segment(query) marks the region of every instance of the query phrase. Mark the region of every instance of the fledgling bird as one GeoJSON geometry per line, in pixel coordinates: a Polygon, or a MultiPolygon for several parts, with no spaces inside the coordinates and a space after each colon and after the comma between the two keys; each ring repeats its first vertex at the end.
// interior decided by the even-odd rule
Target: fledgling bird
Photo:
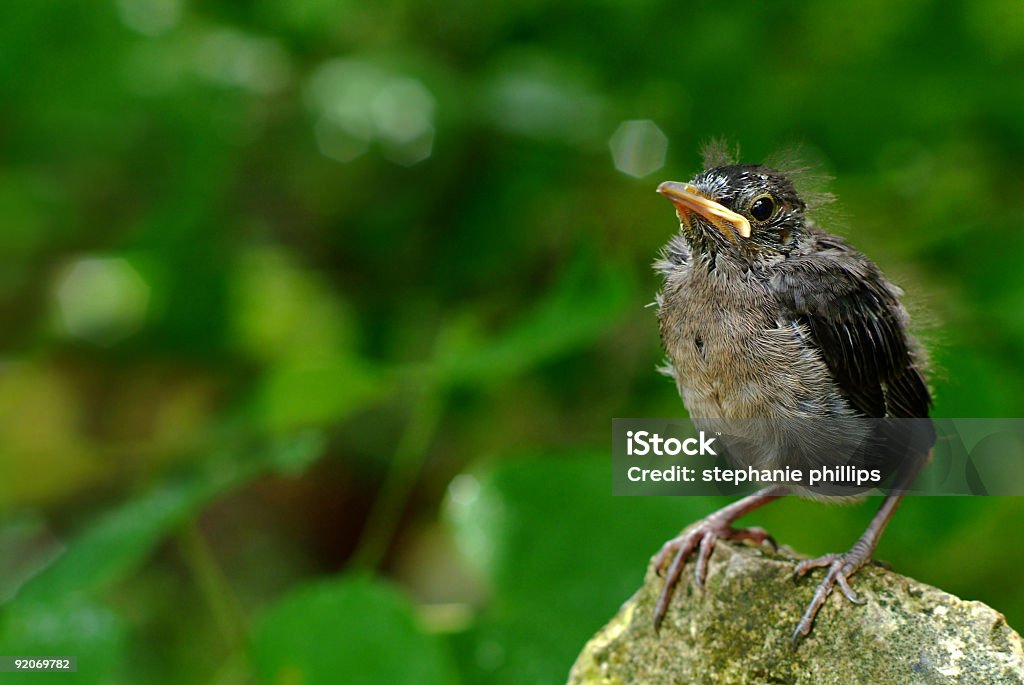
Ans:
{"type": "MultiPolygon", "coordinates": [[[[691,418],[831,421],[927,417],[932,400],[923,375],[924,352],[908,330],[908,314],[901,303],[902,291],[885,278],[877,266],[845,241],[820,229],[808,216],[808,204],[798,193],[791,173],[760,165],[734,164],[718,146],[705,151],[705,169],[688,183],[664,182],[657,190],[676,207],[681,231],[670,240],[656,266],[665,279],[658,298],[660,331],[671,374],[691,418]]],[[[851,602],[861,603],[848,581],[870,558],[905,489],[928,457],[934,436],[930,433],[914,452],[895,451],[878,457],[895,476],[895,485],[861,538],[847,552],[799,562],[794,572],[799,577],[820,566],[828,570],[793,634],[794,644],[810,632],[815,616],[836,585],[851,602]]],[[[664,574],[664,586],[655,610],[655,628],[661,625],[687,559],[695,555],[695,582],[701,586],[717,538],[774,543],[764,530],[733,528],[733,521],[787,493],[787,486],[774,485],[722,508],[664,545],[654,563],[664,574]]],[[[779,446],[766,445],[752,457],[755,467],[776,467],[800,460],[779,446]]]]}

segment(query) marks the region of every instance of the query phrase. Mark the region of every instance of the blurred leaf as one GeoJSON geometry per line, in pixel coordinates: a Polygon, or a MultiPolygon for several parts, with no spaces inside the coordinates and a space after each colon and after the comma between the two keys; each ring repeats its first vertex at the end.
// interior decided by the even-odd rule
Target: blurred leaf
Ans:
{"type": "Polygon", "coordinates": [[[273,442],[255,453],[241,452],[204,462],[197,471],[183,477],[166,481],[151,492],[130,501],[103,516],[80,535],[56,561],[26,583],[14,600],[15,605],[24,601],[54,601],[75,592],[92,592],[108,585],[137,567],[162,537],[219,495],[272,471],[294,474],[316,459],[323,452],[323,440],[318,434],[306,434],[273,442]]]}
{"type": "Polygon", "coordinates": [[[279,433],[302,427],[335,423],[379,397],[387,388],[387,383],[373,365],[359,358],[355,349],[359,333],[358,326],[341,297],[321,275],[304,268],[285,249],[261,248],[248,251],[238,261],[232,283],[235,344],[247,355],[269,365],[253,400],[254,419],[271,432],[279,433]]]}
{"type": "MultiPolygon", "coordinates": [[[[465,481],[452,493],[447,512],[461,550],[486,573],[495,597],[466,646],[463,666],[477,681],[503,683],[562,683],[583,643],[612,616],[619,606],[640,586],[649,558],[671,534],[715,508],[706,498],[612,498],[607,454],[597,454],[563,458],[530,458],[504,461],[479,477],[479,487],[467,487],[465,481]]],[[[464,473],[460,478],[478,478],[464,473]]]]}
{"type": "Polygon", "coordinates": [[[423,632],[416,619],[412,605],[392,589],[376,581],[360,578],[337,578],[303,586],[268,609],[255,633],[252,650],[255,668],[262,682],[274,685],[364,684],[413,685],[443,685],[457,682],[454,669],[440,642],[423,632]]]}
{"type": "Polygon", "coordinates": [[[517,322],[504,331],[485,341],[466,330],[454,332],[438,363],[441,378],[452,382],[495,383],[516,375],[538,364],[591,342],[614,325],[632,299],[632,284],[626,271],[610,266],[598,265],[592,256],[586,254],[573,262],[554,286],[517,322]]]}
{"type": "Polygon", "coordinates": [[[358,325],[341,296],[320,274],[305,268],[286,250],[265,247],[249,250],[238,257],[231,278],[232,308],[233,315],[232,332],[236,346],[248,356],[264,361],[331,358],[343,353],[351,355],[358,332],[358,325]]]}
{"type": "Polygon", "coordinates": [[[73,491],[84,483],[95,482],[101,466],[92,447],[82,434],[84,406],[75,397],[73,384],[54,364],[26,362],[7,365],[0,374],[0,511],[5,512],[27,504],[47,501],[73,491]]]}
{"type": "Polygon", "coordinates": [[[27,579],[33,576],[48,565],[63,552],[63,547],[50,530],[41,516],[33,513],[0,523],[0,604],[10,599],[27,579]]]}
{"type": "Polygon", "coordinates": [[[275,433],[286,432],[296,428],[336,423],[380,397],[387,389],[386,381],[360,361],[351,357],[339,356],[333,359],[317,361],[300,361],[282,364],[270,371],[255,397],[255,418],[268,430],[275,433]]]}
{"type": "MultiPolygon", "coordinates": [[[[82,599],[65,597],[44,602],[21,602],[0,612],[0,654],[28,656],[77,657],[77,671],[73,676],[66,673],[41,673],[25,676],[18,682],[74,684],[111,683],[125,646],[123,621],[110,610],[82,599]]],[[[13,674],[5,674],[2,682],[16,683],[13,674]]]]}

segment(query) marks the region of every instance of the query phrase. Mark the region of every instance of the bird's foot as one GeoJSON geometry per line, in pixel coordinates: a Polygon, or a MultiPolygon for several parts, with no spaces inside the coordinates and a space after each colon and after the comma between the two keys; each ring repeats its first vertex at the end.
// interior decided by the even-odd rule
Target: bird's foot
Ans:
{"type": "Polygon", "coordinates": [[[829,554],[817,558],[800,561],[795,567],[794,574],[796,578],[802,577],[812,569],[823,567],[828,569],[792,636],[794,646],[804,637],[808,635],[818,612],[837,584],[844,595],[850,602],[859,605],[866,603],[853,590],[849,584],[849,578],[870,561],[870,554],[856,547],[849,552],[829,554]]]}
{"type": "Polygon", "coordinates": [[[688,528],[676,537],[666,542],[656,556],[654,563],[658,573],[664,577],[664,583],[655,608],[654,617],[654,629],[658,630],[664,618],[687,560],[696,550],[696,563],[694,571],[694,580],[697,587],[702,587],[706,578],[708,562],[717,540],[749,540],[759,544],[767,542],[773,549],[778,549],[774,539],[764,530],[758,527],[744,528],[733,528],[730,520],[713,515],[688,528]]]}

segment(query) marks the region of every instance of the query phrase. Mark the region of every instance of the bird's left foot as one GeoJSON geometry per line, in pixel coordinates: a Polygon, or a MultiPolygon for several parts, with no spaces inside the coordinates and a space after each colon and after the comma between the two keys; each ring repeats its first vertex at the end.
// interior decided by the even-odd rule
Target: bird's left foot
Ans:
{"type": "Polygon", "coordinates": [[[794,646],[804,637],[808,635],[818,612],[837,584],[845,597],[854,604],[861,605],[866,602],[859,598],[849,584],[849,578],[870,561],[870,554],[855,547],[850,552],[830,554],[813,559],[803,560],[797,564],[794,573],[798,579],[814,568],[827,567],[828,571],[818,587],[811,601],[792,636],[794,646]]]}

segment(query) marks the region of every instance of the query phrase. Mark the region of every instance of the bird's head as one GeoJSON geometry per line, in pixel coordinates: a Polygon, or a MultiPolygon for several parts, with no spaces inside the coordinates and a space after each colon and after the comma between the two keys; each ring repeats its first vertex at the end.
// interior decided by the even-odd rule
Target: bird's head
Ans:
{"type": "Polygon", "coordinates": [[[708,169],[695,176],[689,183],[665,182],[659,185],[657,191],[675,205],[683,236],[695,252],[713,257],[725,255],[749,262],[775,258],[788,254],[802,235],[805,224],[805,204],[798,195],[793,183],[784,173],[761,165],[728,165],[708,169]]]}

